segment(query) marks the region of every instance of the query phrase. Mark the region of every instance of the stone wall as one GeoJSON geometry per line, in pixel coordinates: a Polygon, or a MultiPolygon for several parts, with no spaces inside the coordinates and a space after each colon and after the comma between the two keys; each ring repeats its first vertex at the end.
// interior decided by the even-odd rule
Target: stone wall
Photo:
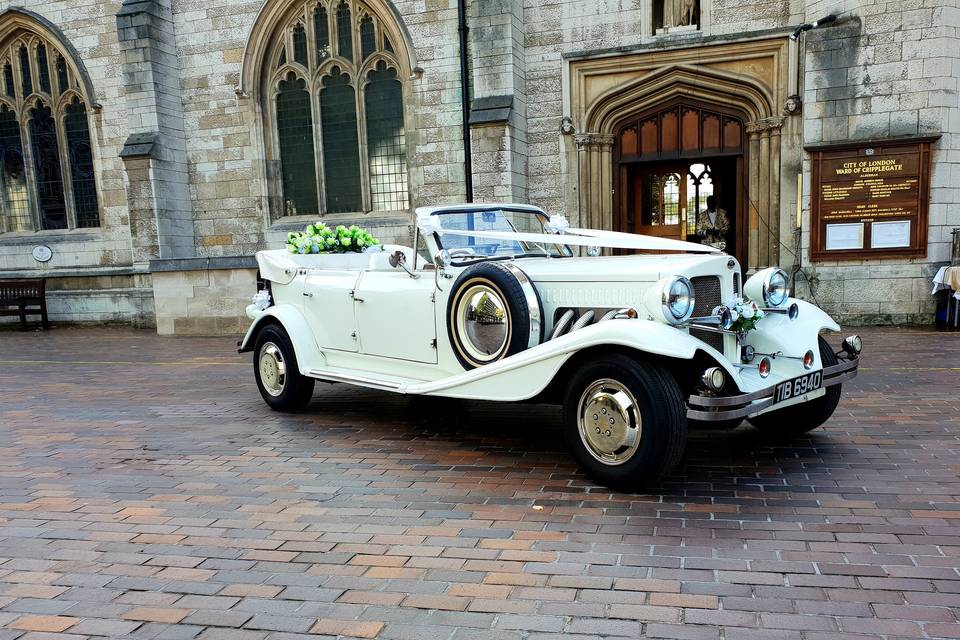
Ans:
{"type": "Polygon", "coordinates": [[[934,147],[929,219],[927,258],[808,263],[810,198],[809,161],[804,159],[804,185],[803,268],[799,291],[848,323],[912,323],[928,321],[934,309],[929,284],[937,268],[950,261],[950,229],[960,226],[960,113],[957,94],[960,81],[960,10],[955,3],[893,3],[869,0],[807,2],[807,16],[812,20],[833,12],[841,17],[835,26],[807,32],[804,65],[804,144],[809,144],[920,135],[943,134],[934,147]]]}
{"type": "Polygon", "coordinates": [[[194,259],[178,265],[173,261],[164,261],[164,265],[155,265],[153,276],[153,301],[155,309],[157,332],[162,335],[218,335],[243,334],[251,324],[244,311],[256,289],[256,266],[244,266],[240,261],[219,261],[212,269],[206,259],[194,259]]]}

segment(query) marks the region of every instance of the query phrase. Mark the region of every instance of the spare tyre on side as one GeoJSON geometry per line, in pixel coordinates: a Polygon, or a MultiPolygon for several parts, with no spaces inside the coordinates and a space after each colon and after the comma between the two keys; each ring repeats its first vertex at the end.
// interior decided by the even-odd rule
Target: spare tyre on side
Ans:
{"type": "Polygon", "coordinates": [[[484,262],[470,266],[459,275],[451,289],[447,307],[447,329],[452,350],[463,367],[468,370],[494,362],[541,343],[543,338],[542,305],[535,288],[524,272],[515,265],[495,262],[484,262]]]}

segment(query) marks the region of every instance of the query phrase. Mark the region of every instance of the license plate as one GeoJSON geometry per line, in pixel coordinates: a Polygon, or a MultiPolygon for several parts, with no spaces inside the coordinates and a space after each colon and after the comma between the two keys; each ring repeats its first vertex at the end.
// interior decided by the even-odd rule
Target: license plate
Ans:
{"type": "Polygon", "coordinates": [[[802,395],[820,389],[822,385],[822,371],[817,371],[812,373],[803,375],[777,384],[774,393],[774,404],[776,404],[802,395]]]}

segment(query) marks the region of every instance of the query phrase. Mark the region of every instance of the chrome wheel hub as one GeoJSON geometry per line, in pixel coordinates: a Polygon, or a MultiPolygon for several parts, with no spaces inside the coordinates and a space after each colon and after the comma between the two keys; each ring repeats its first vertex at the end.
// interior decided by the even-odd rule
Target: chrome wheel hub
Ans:
{"type": "Polygon", "coordinates": [[[474,361],[483,362],[495,360],[506,348],[509,337],[509,312],[506,304],[497,290],[484,284],[479,284],[470,287],[462,297],[457,315],[458,328],[465,349],[474,361]]]}
{"type": "Polygon", "coordinates": [[[265,390],[272,396],[279,396],[283,391],[286,380],[286,365],[282,353],[276,344],[267,341],[261,349],[258,364],[261,382],[265,390]]]}
{"type": "Polygon", "coordinates": [[[589,453],[601,463],[612,466],[623,464],[633,457],[639,446],[642,433],[641,417],[635,398],[625,386],[613,379],[602,379],[589,386],[581,396],[578,407],[578,427],[581,440],[589,453]]]}

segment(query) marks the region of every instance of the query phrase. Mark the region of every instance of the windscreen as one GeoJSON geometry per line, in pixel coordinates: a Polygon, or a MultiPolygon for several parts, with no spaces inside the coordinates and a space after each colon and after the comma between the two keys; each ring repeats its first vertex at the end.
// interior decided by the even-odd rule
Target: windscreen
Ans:
{"type": "Polygon", "coordinates": [[[564,257],[572,255],[568,246],[552,243],[543,243],[493,238],[473,237],[444,233],[443,230],[462,231],[489,231],[531,233],[542,234],[546,233],[544,226],[548,219],[545,213],[505,209],[466,211],[461,210],[434,214],[439,222],[441,230],[438,234],[440,247],[447,250],[455,261],[502,257],[564,257]]]}

